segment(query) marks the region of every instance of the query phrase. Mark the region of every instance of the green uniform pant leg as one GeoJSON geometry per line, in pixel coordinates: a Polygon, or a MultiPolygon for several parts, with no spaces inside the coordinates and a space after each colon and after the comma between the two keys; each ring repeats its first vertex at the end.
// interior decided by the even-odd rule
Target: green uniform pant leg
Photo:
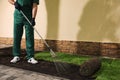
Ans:
{"type": "Polygon", "coordinates": [[[14,22],[14,35],[13,48],[13,55],[16,56],[20,56],[21,52],[21,48],[20,45],[21,47],[20,43],[21,45],[21,40],[23,32],[23,24],[21,23],[16,22],[16,19],[14,22]]]}
{"type": "Polygon", "coordinates": [[[27,22],[26,24],[25,22],[25,29],[26,41],[26,45],[27,55],[27,59],[32,58],[30,57],[34,57],[34,30],[32,26],[29,26],[31,25],[27,22]]]}

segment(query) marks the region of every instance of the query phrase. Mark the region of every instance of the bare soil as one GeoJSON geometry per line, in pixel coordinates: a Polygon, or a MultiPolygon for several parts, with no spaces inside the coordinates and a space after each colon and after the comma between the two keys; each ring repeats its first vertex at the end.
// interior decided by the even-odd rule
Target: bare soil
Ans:
{"type": "MultiPolygon", "coordinates": [[[[19,68],[23,69],[37,72],[51,75],[65,78],[72,80],[94,80],[94,78],[90,77],[85,77],[81,76],[79,72],[80,68],[80,67],[79,65],[75,65],[66,63],[62,63],[60,62],[58,63],[41,60],[38,60],[39,63],[34,65],[32,64],[27,63],[27,59],[26,61],[25,56],[25,51],[22,51],[23,54],[24,52],[24,54],[21,55],[21,60],[17,63],[16,64],[10,63],[10,60],[13,58],[12,53],[12,48],[10,47],[5,47],[5,44],[3,49],[3,47],[0,48],[0,64],[13,67],[19,68]],[[63,71],[59,72],[57,70],[55,64],[65,65],[70,66],[64,71],[66,72],[61,72],[63,71]]],[[[62,68],[58,66],[58,69],[62,68]]]]}

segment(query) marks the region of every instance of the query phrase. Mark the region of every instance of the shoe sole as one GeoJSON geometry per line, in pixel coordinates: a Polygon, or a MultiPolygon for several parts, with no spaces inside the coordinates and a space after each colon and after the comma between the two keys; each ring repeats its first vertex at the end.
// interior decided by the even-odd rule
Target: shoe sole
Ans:
{"type": "Polygon", "coordinates": [[[37,64],[38,62],[37,63],[33,63],[28,61],[28,63],[33,64],[37,64]]]}
{"type": "Polygon", "coordinates": [[[21,60],[19,60],[15,62],[9,61],[12,63],[16,63],[20,61],[21,60]]]}

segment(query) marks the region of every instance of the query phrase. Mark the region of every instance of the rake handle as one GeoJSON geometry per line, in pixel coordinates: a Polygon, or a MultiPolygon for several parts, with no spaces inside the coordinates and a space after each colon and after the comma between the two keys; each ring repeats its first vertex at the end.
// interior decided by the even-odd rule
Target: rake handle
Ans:
{"type": "MultiPolygon", "coordinates": [[[[52,49],[42,37],[34,26],[33,27],[33,28],[39,36],[43,42],[47,47],[51,53],[50,53],[52,57],[55,57],[56,55],[54,51],[52,49]]],[[[24,14],[22,10],[20,10],[21,13],[31,26],[32,26],[32,24],[25,14],[24,14]]]]}

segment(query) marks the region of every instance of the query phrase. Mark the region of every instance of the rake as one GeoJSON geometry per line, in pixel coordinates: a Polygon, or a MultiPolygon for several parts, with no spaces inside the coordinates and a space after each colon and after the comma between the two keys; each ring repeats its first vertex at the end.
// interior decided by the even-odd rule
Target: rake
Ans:
{"type": "MultiPolygon", "coordinates": [[[[61,72],[65,72],[67,70],[68,71],[67,67],[68,69],[70,66],[66,64],[64,64],[57,62],[58,60],[57,61],[58,57],[56,54],[48,44],[43,38],[35,27],[33,25],[33,28],[38,35],[41,39],[42,41],[47,47],[48,48],[53,59],[54,64],[56,68],[57,73],[58,71],[59,76],[61,72]]],[[[32,24],[25,14],[24,14],[22,10],[20,10],[21,13],[24,17],[29,23],[32,27],[32,24]]]]}

